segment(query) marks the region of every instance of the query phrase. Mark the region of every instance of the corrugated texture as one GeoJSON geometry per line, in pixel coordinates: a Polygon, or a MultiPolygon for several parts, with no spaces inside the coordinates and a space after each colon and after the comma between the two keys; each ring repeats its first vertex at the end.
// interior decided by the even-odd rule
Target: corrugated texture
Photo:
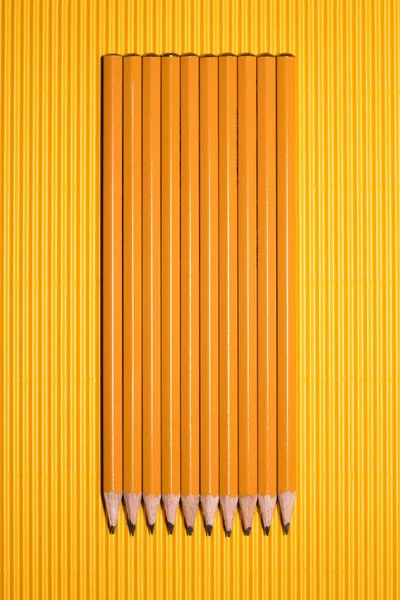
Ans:
{"type": "Polygon", "coordinates": [[[313,1],[223,2],[20,2],[0,2],[0,246],[0,530],[0,597],[5,598],[249,598],[397,598],[399,594],[399,533],[400,212],[399,159],[400,155],[399,4],[394,1],[313,1]],[[147,534],[141,509],[136,537],[130,538],[122,516],[114,537],[109,535],[101,502],[100,454],[100,55],[111,52],[293,52],[298,58],[298,150],[297,169],[298,213],[298,493],[290,535],[283,537],[276,514],[269,538],[263,537],[258,523],[248,539],[240,533],[238,516],[231,540],[224,539],[219,516],[212,537],[206,538],[199,521],[192,539],[185,536],[181,514],[173,537],[161,526],[153,538],[147,534]]]}

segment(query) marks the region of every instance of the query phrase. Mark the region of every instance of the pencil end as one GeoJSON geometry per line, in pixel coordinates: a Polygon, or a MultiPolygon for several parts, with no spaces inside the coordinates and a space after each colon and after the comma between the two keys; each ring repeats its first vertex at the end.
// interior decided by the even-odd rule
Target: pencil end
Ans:
{"type": "Polygon", "coordinates": [[[153,535],[154,531],[155,524],[154,523],[150,524],[149,522],[148,527],[151,535],[153,535]]]}
{"type": "Polygon", "coordinates": [[[195,524],[196,516],[199,504],[199,495],[188,495],[186,496],[181,496],[182,508],[187,531],[188,533],[190,528],[192,533],[195,524]]]}
{"type": "Polygon", "coordinates": [[[174,528],[174,524],[170,522],[167,521],[167,526],[168,534],[171,535],[172,535],[174,528]]]}
{"type": "Polygon", "coordinates": [[[116,528],[116,526],[110,525],[109,526],[109,530],[110,534],[114,535],[116,528]]]}
{"type": "Polygon", "coordinates": [[[142,497],[142,493],[136,494],[129,492],[124,492],[124,500],[129,530],[131,535],[134,535],[137,520],[142,497]]]}
{"type": "Polygon", "coordinates": [[[231,532],[233,528],[235,513],[237,508],[238,500],[238,496],[233,496],[228,495],[224,496],[220,496],[220,503],[222,511],[223,517],[224,527],[226,532],[231,532]]]}
{"type": "Polygon", "coordinates": [[[227,530],[226,533],[226,535],[229,539],[231,536],[232,531],[231,530],[227,530]]]}
{"type": "Polygon", "coordinates": [[[277,496],[271,496],[267,494],[265,495],[258,495],[258,503],[261,515],[264,533],[267,535],[269,534],[270,528],[272,522],[274,510],[276,505],[277,496]]]}
{"type": "Polygon", "coordinates": [[[147,494],[143,494],[143,499],[147,520],[151,534],[153,532],[151,528],[152,523],[153,530],[157,519],[158,507],[159,509],[161,498],[161,494],[159,495],[147,494]]]}
{"type": "Polygon", "coordinates": [[[193,527],[189,526],[186,528],[187,534],[188,536],[192,536],[193,532],[193,527]]]}
{"type": "Polygon", "coordinates": [[[206,526],[207,532],[210,525],[211,527],[210,532],[211,532],[219,502],[219,496],[205,495],[207,496],[201,496],[201,504],[203,512],[204,522],[206,526]]]}
{"type": "Polygon", "coordinates": [[[108,521],[109,529],[112,534],[114,533],[117,523],[119,511],[120,504],[122,499],[122,493],[117,493],[112,491],[110,492],[104,492],[104,499],[105,505],[108,521]]]}
{"type": "Polygon", "coordinates": [[[128,520],[128,525],[129,531],[131,536],[134,536],[136,527],[136,525],[128,520]]]}
{"type": "Polygon", "coordinates": [[[248,536],[250,533],[257,501],[257,496],[249,495],[245,495],[243,496],[239,496],[239,503],[241,514],[242,520],[242,524],[245,535],[248,536]]]}
{"type": "Polygon", "coordinates": [[[207,535],[210,536],[211,536],[212,531],[213,527],[212,525],[207,525],[206,527],[207,535]]]}
{"type": "Polygon", "coordinates": [[[170,494],[162,494],[162,500],[165,512],[165,516],[167,525],[168,533],[171,535],[173,531],[180,500],[180,495],[170,494]]]}
{"type": "Polygon", "coordinates": [[[288,534],[289,526],[291,519],[294,506],[296,493],[289,491],[284,491],[286,492],[279,493],[278,496],[280,506],[281,518],[282,524],[285,531],[286,535],[288,534]]]}

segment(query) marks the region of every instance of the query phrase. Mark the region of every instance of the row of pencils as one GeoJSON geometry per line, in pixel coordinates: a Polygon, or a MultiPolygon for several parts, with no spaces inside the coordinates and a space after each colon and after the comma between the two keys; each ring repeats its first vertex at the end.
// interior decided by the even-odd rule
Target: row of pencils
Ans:
{"type": "Polygon", "coordinates": [[[103,58],[102,79],[102,484],[110,531],[114,533],[123,496],[130,530],[134,534],[140,503],[144,503],[148,526],[153,533],[161,501],[170,534],[181,502],[187,533],[191,536],[200,505],[207,533],[211,534],[216,511],[220,504],[227,536],[231,535],[235,513],[239,504],[244,533],[249,536],[257,501],[265,533],[269,533],[275,505],[278,497],[284,533],[288,533],[295,497],[296,461],[296,262],[295,211],[295,58],[288,55],[224,55],[109,56],[103,58]]]}

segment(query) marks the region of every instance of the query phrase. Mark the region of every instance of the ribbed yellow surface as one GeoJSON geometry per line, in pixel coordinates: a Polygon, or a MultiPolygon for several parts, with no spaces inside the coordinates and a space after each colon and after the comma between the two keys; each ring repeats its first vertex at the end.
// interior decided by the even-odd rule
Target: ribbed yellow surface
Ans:
{"type": "Polygon", "coordinates": [[[5,1],[0,3],[0,473],[0,597],[5,599],[224,598],[349,598],[394,599],[400,596],[399,546],[400,198],[400,13],[398,1],[327,0],[209,1],[5,1]],[[298,58],[298,156],[297,165],[298,219],[298,493],[290,535],[283,538],[276,513],[269,539],[262,536],[258,515],[250,538],[241,535],[238,516],[231,540],[223,537],[220,514],[211,538],[206,538],[199,518],[193,538],[185,536],[181,514],[173,537],[158,523],[154,537],[147,535],[142,510],[135,538],[130,538],[122,512],[115,537],[109,535],[101,502],[100,461],[100,57],[107,52],[293,52],[298,58]]]}

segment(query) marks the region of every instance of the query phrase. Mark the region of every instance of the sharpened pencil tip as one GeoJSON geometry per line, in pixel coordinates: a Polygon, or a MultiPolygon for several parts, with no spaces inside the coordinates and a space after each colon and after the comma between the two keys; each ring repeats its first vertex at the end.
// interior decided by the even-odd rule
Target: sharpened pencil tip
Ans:
{"type": "Polygon", "coordinates": [[[231,536],[231,532],[232,534],[231,530],[227,530],[226,533],[226,535],[229,539],[231,536]]]}
{"type": "Polygon", "coordinates": [[[152,534],[150,535],[153,535],[155,524],[153,523],[154,524],[150,524],[148,525],[150,533],[152,534]]]}
{"type": "Polygon", "coordinates": [[[244,532],[246,536],[249,536],[251,531],[251,527],[248,527],[244,532]]]}
{"type": "Polygon", "coordinates": [[[112,535],[115,533],[116,527],[117,526],[109,525],[109,530],[112,535]]]}
{"type": "Polygon", "coordinates": [[[213,529],[212,525],[208,525],[207,524],[206,529],[208,536],[211,536],[212,530],[213,529]]]}
{"type": "Polygon", "coordinates": [[[266,526],[264,530],[266,536],[269,536],[270,528],[270,526],[266,526]]]}
{"type": "Polygon", "coordinates": [[[172,535],[174,528],[174,524],[170,522],[167,522],[167,527],[169,535],[172,535]]]}
{"type": "Polygon", "coordinates": [[[187,528],[187,533],[190,537],[193,533],[193,527],[189,526],[187,528]]]}
{"type": "Polygon", "coordinates": [[[128,522],[128,527],[131,535],[133,536],[135,533],[136,525],[129,521],[128,522]]]}
{"type": "Polygon", "coordinates": [[[284,526],[284,530],[286,535],[288,535],[290,523],[286,523],[284,526]]]}

